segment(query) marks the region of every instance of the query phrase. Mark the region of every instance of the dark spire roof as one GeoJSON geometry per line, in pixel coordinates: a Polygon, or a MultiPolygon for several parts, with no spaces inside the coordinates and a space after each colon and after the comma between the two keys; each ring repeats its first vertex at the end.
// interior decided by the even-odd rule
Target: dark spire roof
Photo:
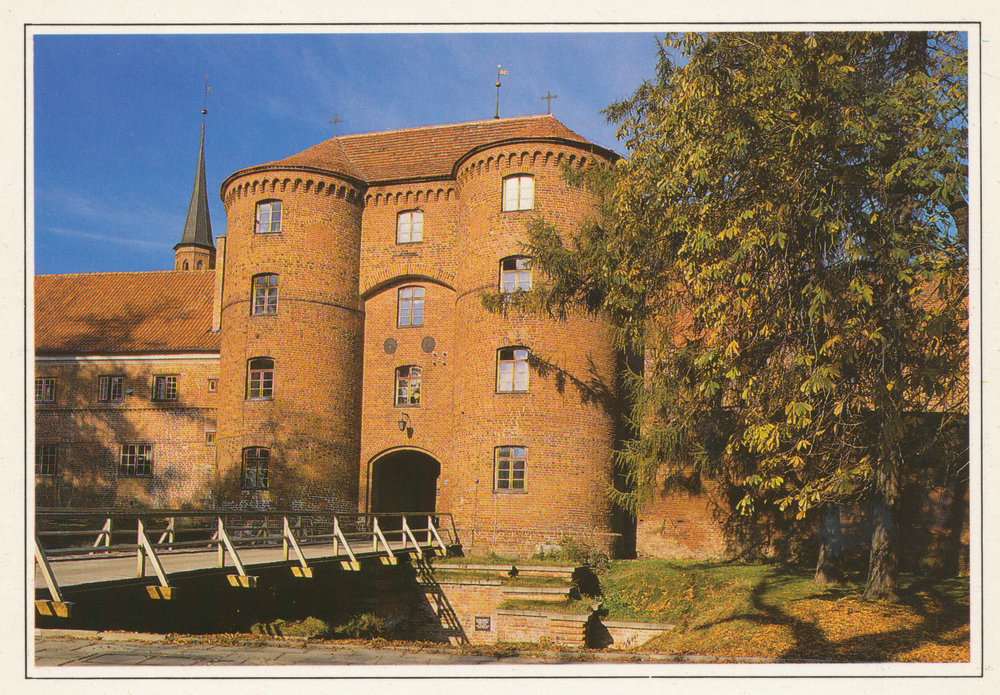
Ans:
{"type": "Polygon", "coordinates": [[[200,149],[194,186],[181,241],[173,249],[186,245],[195,245],[210,249],[214,248],[209,211],[205,169],[204,148],[205,125],[203,120],[202,124],[200,149]]]}

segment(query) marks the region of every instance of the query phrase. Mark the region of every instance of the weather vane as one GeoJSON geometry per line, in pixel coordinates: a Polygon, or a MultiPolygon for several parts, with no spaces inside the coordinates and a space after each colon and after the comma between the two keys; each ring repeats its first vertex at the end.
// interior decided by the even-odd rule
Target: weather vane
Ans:
{"type": "Polygon", "coordinates": [[[207,113],[207,94],[211,92],[211,87],[208,86],[208,76],[206,75],[205,81],[205,85],[203,99],[203,108],[201,112],[204,121],[204,117],[207,113]]]}
{"type": "Polygon", "coordinates": [[[338,119],[338,114],[339,113],[335,112],[335,118],[327,122],[334,124],[334,137],[338,136],[337,135],[337,123],[343,122],[343,119],[338,119]]]}
{"type": "Polygon", "coordinates": [[[547,95],[540,98],[543,100],[547,100],[547,114],[551,114],[551,99],[557,98],[557,95],[551,95],[547,89],[547,95]]]}
{"type": "Polygon", "coordinates": [[[496,109],[494,119],[499,119],[499,93],[501,85],[500,80],[500,75],[504,75],[509,74],[507,70],[501,69],[501,65],[498,64],[497,80],[495,84],[497,92],[496,95],[496,109]]]}

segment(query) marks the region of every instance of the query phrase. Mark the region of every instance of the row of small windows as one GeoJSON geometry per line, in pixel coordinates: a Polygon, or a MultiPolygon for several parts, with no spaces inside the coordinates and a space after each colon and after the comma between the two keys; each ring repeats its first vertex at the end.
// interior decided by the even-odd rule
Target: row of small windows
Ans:
{"type": "MultiPolygon", "coordinates": [[[[501,348],[497,354],[496,391],[502,393],[528,392],[529,380],[529,352],[527,348],[519,347],[501,348]]],[[[420,405],[422,370],[420,366],[406,365],[397,368],[395,372],[395,405],[399,407],[414,407],[420,405]]]]}
{"type": "MultiPolygon", "coordinates": [[[[277,315],[279,279],[278,274],[268,273],[252,276],[252,291],[251,314],[254,316],[277,315]]],[[[425,289],[419,286],[407,286],[398,289],[397,314],[397,322],[399,327],[423,326],[425,289]]],[[[500,289],[504,294],[531,290],[531,260],[526,257],[511,257],[502,260],[500,264],[500,289]]]]}
{"type": "MultiPolygon", "coordinates": [[[[203,261],[199,260],[196,265],[196,270],[203,270],[203,261]]],[[[182,268],[186,271],[190,269],[188,261],[184,261],[182,268]]]]}
{"type": "MultiPolygon", "coordinates": [[[[534,177],[529,175],[517,175],[504,178],[502,186],[502,212],[532,210],[534,206],[534,177]]],[[[418,210],[410,210],[397,214],[396,239],[397,244],[416,243],[423,241],[423,212],[418,210]]],[[[257,203],[255,218],[255,233],[281,233],[282,205],[281,200],[265,200],[257,203]]]]}
{"type": "MultiPolygon", "coordinates": [[[[504,446],[495,448],[494,487],[498,492],[525,491],[526,457],[526,448],[517,446],[504,446]]],[[[241,485],[244,490],[260,490],[268,488],[268,476],[270,461],[270,450],[265,447],[246,447],[242,451],[241,485]]],[[[148,477],[153,475],[153,445],[149,443],[125,443],[121,445],[118,471],[120,476],[133,477],[148,477]]],[[[35,476],[55,476],[57,471],[57,443],[37,443],[35,454],[35,476]]]]}
{"type": "MultiPolygon", "coordinates": [[[[528,392],[528,370],[529,350],[523,347],[509,347],[500,349],[497,354],[497,369],[496,392],[528,392]]],[[[247,362],[246,400],[262,400],[274,398],[275,364],[271,357],[255,357],[247,362]]],[[[396,371],[396,406],[420,406],[421,369],[418,365],[400,366],[396,371]]],[[[125,391],[125,377],[120,375],[98,377],[98,400],[104,402],[122,402],[125,391]]],[[[174,375],[154,376],[153,401],[169,401],[178,399],[178,377],[174,375]]],[[[51,403],[55,402],[56,378],[45,378],[35,379],[35,403],[51,403]]],[[[208,392],[217,392],[217,379],[208,379],[208,392]]]]}
{"type": "MultiPolygon", "coordinates": [[[[97,401],[111,403],[124,401],[124,396],[132,392],[126,388],[125,375],[103,375],[98,377],[97,386],[97,401]]],[[[152,401],[172,401],[178,399],[178,375],[159,375],[153,377],[151,395],[152,401]]],[[[35,402],[42,404],[54,403],[56,398],[56,389],[57,379],[53,377],[40,377],[35,379],[35,402]]],[[[217,379],[212,378],[207,380],[207,391],[213,393],[217,391],[217,379]]]]}

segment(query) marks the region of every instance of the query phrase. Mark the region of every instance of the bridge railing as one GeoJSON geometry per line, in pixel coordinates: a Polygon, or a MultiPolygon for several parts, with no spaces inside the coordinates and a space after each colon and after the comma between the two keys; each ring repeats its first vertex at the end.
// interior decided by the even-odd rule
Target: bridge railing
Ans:
{"type": "Polygon", "coordinates": [[[408,512],[379,514],[289,510],[218,509],[214,510],[145,510],[36,508],[35,558],[52,598],[47,609],[56,612],[67,609],[48,561],[60,559],[86,559],[135,553],[137,578],[145,577],[147,560],[161,583],[155,597],[170,598],[170,585],[159,557],[167,554],[216,550],[218,568],[224,567],[227,556],[237,573],[229,578],[233,586],[253,586],[256,578],[248,576],[239,551],[256,548],[281,547],[283,560],[298,563],[292,569],[297,577],[313,576],[304,550],[311,546],[333,545],[319,556],[331,559],[347,556],[341,563],[346,569],[359,569],[357,554],[378,555],[388,564],[396,564],[396,552],[411,552],[419,556],[432,547],[445,553],[460,543],[451,513],[408,512]]]}

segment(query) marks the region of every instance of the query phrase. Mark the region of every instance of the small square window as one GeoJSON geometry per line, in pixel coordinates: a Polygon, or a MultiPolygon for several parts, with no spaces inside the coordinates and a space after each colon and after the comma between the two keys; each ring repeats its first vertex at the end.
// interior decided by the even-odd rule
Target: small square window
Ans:
{"type": "Polygon", "coordinates": [[[396,406],[420,406],[421,384],[421,368],[417,366],[403,366],[396,369],[396,391],[395,402],[396,406]]]}
{"type": "Polygon", "coordinates": [[[100,376],[98,384],[98,400],[105,402],[119,402],[123,400],[124,386],[124,376],[100,376]]]}
{"type": "Polygon", "coordinates": [[[119,472],[121,476],[151,476],[153,463],[152,454],[152,444],[138,443],[122,444],[119,472]]]}
{"type": "Polygon", "coordinates": [[[398,244],[422,242],[422,211],[407,211],[399,214],[397,218],[397,228],[396,235],[398,244]]]}
{"type": "Polygon", "coordinates": [[[277,233],[281,232],[281,201],[273,200],[259,202],[256,207],[255,233],[277,233]]]}
{"type": "Polygon", "coordinates": [[[526,257],[511,257],[501,260],[501,292],[506,293],[513,293],[519,291],[529,291],[531,288],[531,259],[526,257]]]}
{"type": "Polygon", "coordinates": [[[214,445],[215,441],[216,431],[205,431],[205,445],[214,445]]]}
{"type": "Polygon", "coordinates": [[[415,286],[400,288],[398,295],[398,326],[402,327],[407,326],[422,326],[423,322],[424,292],[424,288],[415,286]]]}
{"type": "Polygon", "coordinates": [[[35,403],[54,403],[55,399],[56,383],[56,378],[35,378],[35,403]]]}
{"type": "Polygon", "coordinates": [[[57,444],[53,443],[36,443],[35,471],[35,475],[42,476],[52,476],[56,474],[57,466],[57,444]]]}
{"type": "Polygon", "coordinates": [[[213,393],[217,392],[218,388],[218,379],[210,378],[208,381],[208,392],[213,393]]]}
{"type": "Polygon", "coordinates": [[[502,211],[508,211],[529,210],[533,209],[534,180],[532,176],[512,176],[503,180],[503,198],[502,211]]]}
{"type": "Polygon", "coordinates": [[[502,348],[498,353],[497,378],[497,392],[528,392],[528,349],[518,347],[502,348]]]}
{"type": "Polygon", "coordinates": [[[495,449],[495,490],[499,492],[525,491],[525,467],[526,451],[523,447],[505,446],[495,449]]]}
{"type": "Polygon", "coordinates": [[[177,376],[169,375],[171,376],[158,376],[154,377],[153,401],[158,401],[177,400],[177,376]]]}

